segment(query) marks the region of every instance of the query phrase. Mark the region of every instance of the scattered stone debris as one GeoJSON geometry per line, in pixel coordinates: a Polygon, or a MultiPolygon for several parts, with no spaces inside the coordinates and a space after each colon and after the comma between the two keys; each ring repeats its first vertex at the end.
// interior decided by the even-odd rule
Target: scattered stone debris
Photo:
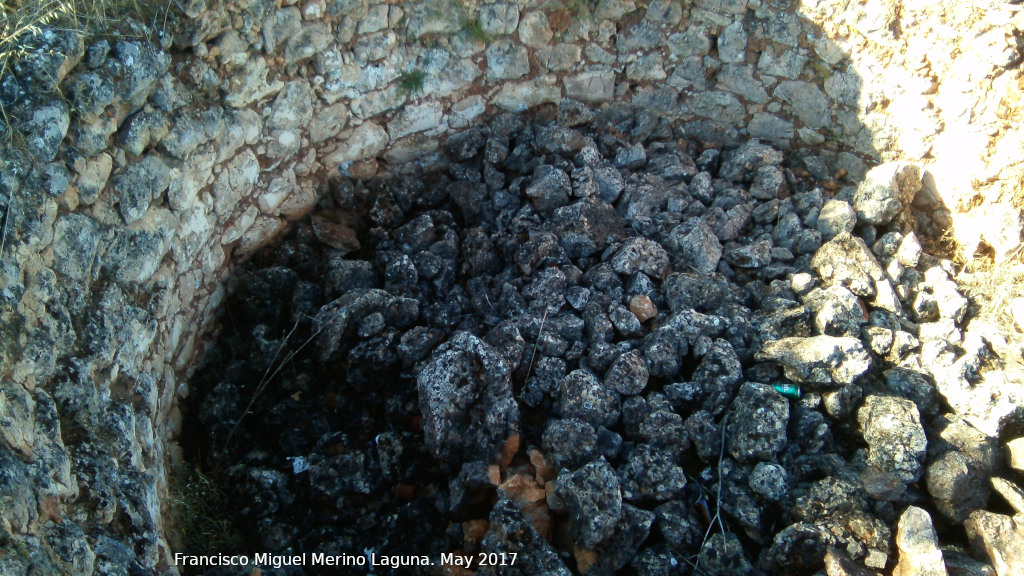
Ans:
{"type": "MultiPolygon", "coordinates": [[[[785,169],[781,153],[755,140],[716,156],[690,142],[653,136],[625,139],[644,117],[628,108],[608,107],[567,128],[545,117],[502,116],[446,145],[446,171],[383,173],[366,181],[339,179],[320,211],[346,215],[344,242],[316,216],[236,275],[228,299],[229,327],[193,385],[194,457],[224,477],[237,523],[254,549],[278,552],[424,554],[450,574],[815,574],[874,574],[894,565],[897,574],[947,574],[934,521],[966,521],[975,552],[985,552],[1000,575],[1018,570],[1014,520],[984,511],[991,489],[988,478],[1005,470],[994,437],[949,409],[947,388],[970,398],[978,377],[961,297],[940,261],[922,251],[907,223],[921,174],[911,165],[879,167],[861,187],[831,194],[807,181],[780,179],[785,169]],[[465,565],[460,559],[479,553],[517,558],[515,566],[465,565]]],[[[1013,505],[1024,499],[1010,475],[994,484],[1013,505]]],[[[1021,449],[1011,441],[1010,463],[1019,467],[1021,449]]]]}

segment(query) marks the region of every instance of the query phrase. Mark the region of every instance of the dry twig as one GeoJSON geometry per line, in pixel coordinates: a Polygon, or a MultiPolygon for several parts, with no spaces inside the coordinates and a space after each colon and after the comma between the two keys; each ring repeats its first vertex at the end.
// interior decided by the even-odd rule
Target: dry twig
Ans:
{"type": "Polygon", "coordinates": [[[720,531],[724,535],[726,531],[721,515],[721,499],[723,479],[722,474],[726,437],[727,425],[729,414],[726,412],[721,424],[720,452],[717,467],[718,483],[717,483],[715,503],[715,512],[710,521],[701,543],[699,552],[695,561],[692,565],[694,569],[694,574],[700,574],[700,563],[703,553],[705,545],[709,539],[717,521],[720,531]]]}

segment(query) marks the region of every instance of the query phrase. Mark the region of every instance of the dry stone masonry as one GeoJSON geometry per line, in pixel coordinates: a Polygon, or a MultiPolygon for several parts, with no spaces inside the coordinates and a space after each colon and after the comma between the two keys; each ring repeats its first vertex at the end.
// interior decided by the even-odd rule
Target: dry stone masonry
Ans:
{"type": "MultiPolygon", "coordinates": [[[[988,189],[1006,200],[1019,176],[1020,11],[992,2],[792,2],[785,0],[519,0],[513,1],[215,0],[186,2],[181,16],[144,39],[91,39],[45,29],[0,83],[4,139],[0,188],[0,574],[176,573],[175,468],[181,461],[184,403],[217,388],[194,389],[191,377],[219,330],[229,277],[255,324],[316,331],[316,358],[393,353],[404,367],[425,361],[416,397],[385,411],[423,419],[425,443],[423,479],[468,511],[460,526],[484,550],[523,545],[523,573],[610,573],[622,566],[639,574],[686,573],[693,550],[707,573],[750,573],[811,550],[800,573],[859,564],[908,571],[935,567],[929,516],[942,543],[949,526],[964,526],[971,547],[1001,575],[1020,571],[1019,522],[991,507],[993,489],[1020,514],[1020,456],[1010,442],[1008,470],[999,443],[1020,435],[1021,382],[991,354],[999,336],[970,326],[971,304],[958,290],[953,267],[921,249],[952,226],[947,208],[965,208],[988,189]],[[388,289],[456,274],[460,308],[562,306],[568,318],[532,314],[513,330],[452,332],[460,315],[388,289]],[[505,259],[524,279],[506,295],[462,282],[502,264],[486,226],[521,204],[522,251],[505,259]],[[445,427],[462,369],[473,371],[470,433],[445,427]],[[234,275],[235,268],[285,236],[299,254],[281,255],[284,269],[234,275]],[[347,202],[391,179],[421,200],[347,202]],[[569,518],[571,544],[555,551],[541,519],[550,508],[554,528],[569,518]],[[282,307],[267,294],[298,281],[286,319],[261,317],[282,307]],[[706,533],[695,507],[699,496],[729,529],[706,533]],[[367,216],[399,246],[363,265],[384,239],[361,224],[367,216]],[[369,340],[398,329],[397,341],[348,350],[352,334],[369,340]],[[769,534],[765,514],[792,508],[789,526],[769,534]],[[783,379],[803,386],[802,398],[791,402],[770,386],[783,379]],[[327,265],[332,297],[304,274],[327,265]],[[301,270],[306,242],[330,258],[301,270]],[[532,422],[523,408],[556,410],[547,424],[532,422]],[[478,495],[501,494],[482,517],[478,495]],[[587,366],[582,343],[604,343],[587,366]],[[834,442],[863,449],[836,457],[834,442]],[[594,501],[620,502],[593,516],[594,501]],[[424,187],[438,173],[451,182],[424,187]]],[[[381,434],[372,450],[314,418],[305,440],[308,460],[252,464],[247,486],[289,508],[289,478],[305,465],[308,494],[328,494],[336,505],[401,474],[404,437],[381,434]],[[338,467],[367,471],[338,480],[338,467]]],[[[1020,218],[1003,202],[973,214],[962,227],[968,247],[985,244],[1003,258],[1020,244],[1020,218]]],[[[270,366],[283,334],[271,330],[252,340],[248,369],[270,366]]],[[[427,494],[417,494],[402,521],[446,524],[427,494]]],[[[226,442],[238,415],[207,414],[207,433],[226,442]]],[[[958,549],[944,548],[947,568],[987,573],[958,549]]],[[[427,547],[451,549],[445,534],[427,547]]],[[[267,543],[299,538],[278,531],[267,543]]]]}

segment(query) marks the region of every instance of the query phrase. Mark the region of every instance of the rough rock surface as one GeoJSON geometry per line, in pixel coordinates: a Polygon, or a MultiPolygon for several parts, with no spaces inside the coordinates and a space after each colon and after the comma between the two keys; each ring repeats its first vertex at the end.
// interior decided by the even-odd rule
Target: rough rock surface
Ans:
{"type": "Polygon", "coordinates": [[[417,381],[427,446],[437,458],[448,461],[455,458],[493,460],[501,453],[507,440],[519,431],[519,410],[511,395],[510,368],[506,360],[493,348],[471,334],[459,332],[435,351],[418,376],[417,381]]]}
{"type": "MultiPolygon", "coordinates": [[[[120,37],[83,40],[58,29],[27,37],[25,54],[0,81],[4,115],[0,178],[0,373],[5,374],[3,456],[12,493],[32,493],[37,504],[0,510],[16,572],[129,574],[171,565],[167,525],[176,484],[168,472],[192,428],[181,421],[186,396],[218,390],[202,425],[223,447],[256,388],[277,390],[284,370],[271,359],[296,351],[285,345],[323,305],[350,289],[383,288],[404,299],[409,286],[431,281],[446,295],[423,314],[442,319],[445,328],[395,326],[387,308],[372,310],[351,324],[331,354],[344,356],[346,388],[294,408],[315,394],[299,377],[266,403],[287,402],[259,422],[278,435],[227,481],[274,511],[291,506],[301,447],[319,451],[316,488],[342,509],[353,500],[350,488],[381,490],[396,474],[393,436],[327,435],[340,422],[409,421],[418,401],[408,388],[386,408],[362,388],[367,380],[391,384],[398,370],[412,370],[449,336],[459,317],[534,307],[528,320],[479,335],[509,360],[514,400],[544,411],[557,407],[556,386],[566,374],[585,367],[604,385],[608,368],[621,354],[640,351],[652,382],[614,423],[597,425],[595,453],[630,459],[634,442],[688,446],[706,463],[717,461],[722,416],[739,386],[731,367],[690,378],[693,367],[727,340],[746,382],[778,382],[774,361],[750,362],[763,345],[784,336],[812,337],[850,329],[852,307],[832,308],[823,321],[793,310],[817,306],[794,281],[833,233],[863,242],[875,264],[847,240],[838,247],[857,257],[838,275],[820,265],[822,289],[845,288],[864,306],[864,349],[874,356],[865,377],[834,390],[811,381],[792,408],[786,449],[775,455],[796,487],[831,473],[819,450],[860,464],[830,432],[879,382],[872,370],[897,366],[920,377],[892,383],[930,419],[950,407],[988,438],[999,438],[1023,399],[1020,383],[991,367],[991,342],[979,335],[948,266],[914,249],[911,228],[936,239],[951,225],[945,208],[973,201],[956,195],[1011,187],[1021,173],[1020,128],[1015,122],[1017,45],[1010,41],[1022,15],[1001,7],[906,2],[893,12],[872,4],[782,6],[777,3],[607,1],[577,4],[583,14],[535,3],[467,5],[436,0],[410,5],[342,1],[226,4],[217,0],[186,5],[179,22],[153,33],[154,42],[120,37]],[[612,267],[622,286],[599,274],[583,282],[565,265],[569,289],[594,289],[595,308],[583,302],[576,318],[557,318],[562,301],[542,293],[525,300],[518,279],[503,294],[468,285],[447,301],[457,281],[495,266],[487,255],[511,250],[461,226],[514,207],[539,165],[550,165],[570,176],[570,196],[545,195],[557,218],[555,248],[526,268],[562,267],[560,248],[580,273],[610,256],[629,237],[649,239],[667,249],[671,270],[612,267]],[[323,200],[333,223],[339,211],[372,215],[343,231],[370,247],[410,209],[438,212],[419,249],[399,256],[402,245],[382,249],[376,272],[346,274],[253,279],[276,297],[223,288],[238,264],[290,231],[323,200]],[[288,312],[260,318],[244,331],[246,357],[217,382],[195,387],[188,380],[202,357],[217,310],[229,292],[288,312]],[[486,134],[489,166],[469,162],[482,149],[460,133],[477,130],[495,109],[524,111],[538,105],[570,129],[600,124],[592,138],[546,139],[511,122],[486,134]],[[396,185],[397,197],[347,204],[349,177],[370,183],[382,168],[421,166],[470,184],[443,207],[448,182],[396,185]],[[934,158],[910,204],[905,168],[861,193],[858,183],[873,160],[917,159],[934,158]],[[700,269],[676,260],[672,230],[695,218],[702,223],[692,246],[700,269]],[[529,343],[546,372],[532,384],[521,382],[523,353],[529,343]],[[863,218],[829,224],[828,202],[858,205],[863,218]],[[334,476],[332,459],[365,467],[366,474],[350,481],[334,476]],[[629,302],[642,293],[659,314],[642,321],[629,302]],[[374,408],[364,415],[344,408],[324,419],[352,396],[374,408]],[[288,462],[260,460],[279,449],[293,452],[288,462]],[[464,244],[474,256],[455,264],[449,256],[464,244]],[[311,427],[299,433],[280,423],[299,419],[311,427]],[[577,206],[579,198],[601,199],[605,207],[577,206]],[[602,114],[580,104],[616,103],[602,114]],[[796,152],[791,163],[774,147],[796,152]]],[[[960,479],[925,496],[955,516],[982,504],[965,498],[991,468],[959,444],[927,456],[938,477],[960,479]]],[[[1002,258],[1020,243],[1020,221],[1002,205],[974,215],[993,226],[976,237],[1002,258]]],[[[261,549],[274,549],[301,531],[282,515],[259,524],[261,549]]],[[[325,234],[309,234],[291,245],[292,269],[317,268],[309,249],[325,234]]],[[[721,535],[707,549],[746,567],[737,539],[721,535]]],[[[643,571],[682,551],[644,548],[632,570],[643,571]]],[[[411,504],[402,522],[440,522],[428,506],[411,504]]],[[[306,551],[349,540],[326,533],[303,540],[306,551]]],[[[517,241],[532,241],[530,225],[522,224],[517,241]]],[[[430,470],[410,476],[444,484],[430,470]]],[[[865,551],[837,541],[859,559],[865,551]]]]}

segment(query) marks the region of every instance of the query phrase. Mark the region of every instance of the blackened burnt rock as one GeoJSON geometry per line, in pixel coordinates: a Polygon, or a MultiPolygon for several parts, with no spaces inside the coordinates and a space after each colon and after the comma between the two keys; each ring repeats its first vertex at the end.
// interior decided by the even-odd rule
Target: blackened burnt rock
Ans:
{"type": "MultiPolygon", "coordinates": [[[[756,140],[723,150],[684,140],[652,112],[613,106],[595,112],[563,102],[558,118],[501,115],[440,145],[431,171],[419,165],[393,166],[367,181],[329,181],[315,221],[301,222],[277,245],[243,264],[229,285],[221,339],[189,387],[187,454],[223,485],[223,508],[251,552],[429,556],[432,566],[397,568],[392,574],[461,574],[459,558],[516,553],[516,564],[471,565],[476,574],[537,574],[602,576],[811,574],[849,563],[881,570],[897,561],[890,537],[902,510],[915,505],[929,512],[945,538],[948,524],[971,518],[989,502],[989,479],[1002,470],[997,440],[974,413],[970,397],[987,352],[983,337],[969,333],[969,302],[957,290],[949,264],[923,253],[911,226],[916,173],[911,167],[878,172],[875,184],[836,190],[796,178],[804,164],[830,176],[824,158],[784,161],[782,153],[756,140]],[[324,230],[323,221],[345,222],[343,246],[324,230]]],[[[289,574],[334,573],[308,565],[289,574]]]]}
{"type": "Polygon", "coordinates": [[[435,457],[443,461],[474,460],[494,461],[501,453],[507,440],[519,431],[519,408],[513,397],[510,378],[511,368],[506,360],[497,350],[471,334],[458,331],[452,338],[437,349],[425,367],[420,371],[417,382],[427,446],[435,457]]]}

